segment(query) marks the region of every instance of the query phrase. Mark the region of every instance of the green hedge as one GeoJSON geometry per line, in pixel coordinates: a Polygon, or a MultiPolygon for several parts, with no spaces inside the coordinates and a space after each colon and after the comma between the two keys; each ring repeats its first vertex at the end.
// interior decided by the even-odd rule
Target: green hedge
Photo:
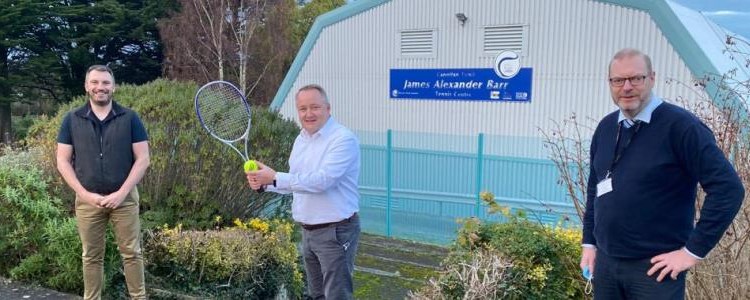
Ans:
{"type": "MultiPolygon", "coordinates": [[[[200,125],[195,114],[193,98],[198,86],[193,83],[180,82],[161,79],[141,86],[126,85],[118,86],[115,96],[117,102],[138,112],[149,134],[151,165],[140,185],[144,224],[147,228],[180,223],[189,228],[211,228],[213,217],[220,215],[226,220],[256,216],[270,207],[286,207],[290,198],[281,198],[269,193],[260,194],[250,191],[245,180],[240,157],[230,148],[210,137],[200,125]]],[[[288,166],[286,162],[293,142],[299,130],[295,123],[263,108],[254,108],[250,140],[250,156],[278,170],[286,170],[288,166]]],[[[63,200],[72,209],[73,194],[63,183],[55,168],[54,157],[56,138],[62,118],[67,112],[85,103],[85,98],[79,97],[69,104],[61,106],[57,114],[50,118],[43,118],[32,127],[27,145],[40,146],[45,155],[42,160],[45,173],[52,175],[52,193],[63,200]]]]}
{"type": "Polygon", "coordinates": [[[203,298],[242,299],[271,299],[282,292],[293,299],[301,297],[303,284],[301,271],[298,266],[298,256],[295,244],[292,241],[293,224],[276,220],[268,222],[258,219],[253,219],[247,222],[236,220],[234,227],[205,231],[183,230],[181,225],[171,228],[165,227],[150,234],[146,241],[145,252],[150,283],[153,289],[172,291],[172,295],[179,295],[203,298]]]}

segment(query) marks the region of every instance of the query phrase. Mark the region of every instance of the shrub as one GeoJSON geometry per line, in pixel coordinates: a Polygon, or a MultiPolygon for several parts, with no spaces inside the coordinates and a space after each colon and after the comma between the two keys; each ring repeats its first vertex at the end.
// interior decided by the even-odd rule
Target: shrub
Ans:
{"type": "Polygon", "coordinates": [[[580,230],[546,226],[523,219],[517,219],[506,223],[484,224],[478,232],[480,243],[485,243],[481,248],[494,248],[513,262],[514,266],[511,270],[512,281],[506,283],[519,298],[528,299],[582,299],[584,283],[581,277],[578,262],[580,255],[580,230]]]}
{"type": "Polygon", "coordinates": [[[298,267],[296,245],[291,241],[292,224],[276,220],[268,222],[256,218],[246,222],[235,220],[233,227],[206,231],[183,230],[181,225],[171,228],[165,226],[156,230],[146,239],[145,254],[147,258],[148,281],[153,283],[153,288],[177,292],[197,297],[251,299],[270,299],[284,291],[293,298],[301,297],[302,275],[298,267]]]}
{"type": "MultiPolygon", "coordinates": [[[[158,80],[141,86],[119,85],[115,98],[119,103],[139,113],[149,134],[151,165],[140,185],[144,224],[144,228],[166,223],[173,224],[180,223],[189,228],[211,228],[213,216],[220,215],[226,220],[256,216],[269,207],[288,205],[289,197],[276,197],[269,193],[258,194],[250,190],[247,186],[239,157],[233,150],[209,136],[199,124],[194,112],[193,97],[197,88],[196,84],[164,80],[158,80]]],[[[284,120],[278,113],[254,107],[250,137],[250,156],[278,170],[287,169],[287,159],[298,128],[292,121],[284,120]]],[[[44,154],[42,161],[45,173],[53,176],[52,192],[63,200],[72,208],[73,193],[63,183],[55,168],[54,157],[57,135],[62,118],[69,111],[85,103],[85,98],[79,97],[69,104],[61,106],[57,114],[50,118],[42,118],[31,129],[28,144],[41,146],[44,154]]]]}
{"type": "Polygon", "coordinates": [[[38,116],[32,115],[26,115],[24,116],[13,116],[11,119],[12,122],[13,138],[14,141],[23,140],[27,135],[29,129],[33,124],[38,116]]]}
{"type": "Polygon", "coordinates": [[[34,155],[28,152],[17,152],[5,149],[5,154],[0,157],[0,221],[0,252],[3,256],[0,260],[0,273],[5,274],[12,268],[25,259],[37,252],[46,242],[44,235],[44,227],[47,222],[63,216],[61,201],[48,195],[46,181],[42,180],[42,171],[34,166],[34,155]]]}
{"type": "Polygon", "coordinates": [[[462,252],[453,252],[443,263],[445,268],[437,279],[430,279],[428,284],[415,293],[409,293],[408,298],[418,300],[433,300],[456,299],[476,300],[483,299],[505,299],[511,296],[513,291],[505,283],[512,280],[510,275],[513,264],[496,251],[491,249],[480,249],[476,251],[462,252]]]}
{"type": "MultiPolygon", "coordinates": [[[[61,218],[48,221],[44,227],[45,245],[35,253],[23,261],[10,272],[14,279],[40,283],[48,287],[61,291],[82,294],[83,290],[82,262],[81,257],[82,245],[79,237],[75,218],[61,218]]],[[[106,248],[104,260],[104,295],[113,298],[118,298],[117,293],[125,289],[124,280],[122,273],[122,264],[112,231],[108,229],[106,235],[106,248]]]]}
{"type": "Polygon", "coordinates": [[[523,218],[523,211],[513,215],[510,210],[496,204],[492,193],[482,193],[482,199],[489,204],[491,212],[501,212],[508,221],[504,223],[483,223],[474,218],[464,220],[450,255],[443,263],[444,268],[439,278],[428,285],[422,293],[414,296],[418,299],[424,295],[442,295],[443,299],[485,299],[483,295],[492,294],[497,298],[510,299],[584,299],[584,281],[580,274],[578,263],[581,253],[580,245],[581,235],[580,229],[547,226],[523,218]]]}
{"type": "MultiPolygon", "coordinates": [[[[67,217],[60,200],[49,195],[47,182],[36,160],[40,156],[38,148],[33,148],[28,151],[14,151],[6,149],[4,155],[0,157],[0,219],[4,220],[0,225],[0,253],[3,253],[0,262],[0,273],[10,275],[13,279],[39,283],[49,287],[68,292],[81,293],[83,289],[81,253],[82,249],[74,218],[67,217]]],[[[108,230],[107,239],[107,252],[105,258],[105,286],[111,286],[110,282],[118,274],[121,265],[112,232],[108,230]]]]}

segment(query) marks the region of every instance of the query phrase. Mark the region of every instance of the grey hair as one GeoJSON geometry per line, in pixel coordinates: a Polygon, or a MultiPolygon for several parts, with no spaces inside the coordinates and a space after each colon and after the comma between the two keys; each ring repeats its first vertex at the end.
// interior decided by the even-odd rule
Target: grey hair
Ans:
{"type": "Polygon", "coordinates": [[[296,99],[300,92],[305,91],[313,90],[317,90],[323,97],[326,104],[330,105],[327,94],[323,88],[323,87],[317,84],[309,84],[300,88],[295,95],[295,99],[296,99]]]}
{"type": "Polygon", "coordinates": [[[620,50],[616,53],[612,59],[609,64],[608,71],[608,75],[611,71],[611,67],[614,61],[622,59],[628,57],[642,57],[646,64],[648,74],[653,73],[652,63],[650,57],[641,51],[633,48],[625,48],[620,50]]]}

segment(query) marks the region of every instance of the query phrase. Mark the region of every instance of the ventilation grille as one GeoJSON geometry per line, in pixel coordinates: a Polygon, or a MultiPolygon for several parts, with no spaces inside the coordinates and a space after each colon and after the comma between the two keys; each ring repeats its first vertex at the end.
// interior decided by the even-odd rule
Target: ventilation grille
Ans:
{"type": "Polygon", "coordinates": [[[506,50],[516,51],[518,53],[523,53],[524,47],[523,48],[525,34],[524,25],[513,25],[509,26],[489,26],[484,28],[484,41],[483,48],[484,52],[500,52],[506,50]]]}
{"type": "Polygon", "coordinates": [[[435,39],[435,31],[430,29],[431,30],[410,30],[401,32],[400,49],[402,55],[434,55],[435,39]]]}

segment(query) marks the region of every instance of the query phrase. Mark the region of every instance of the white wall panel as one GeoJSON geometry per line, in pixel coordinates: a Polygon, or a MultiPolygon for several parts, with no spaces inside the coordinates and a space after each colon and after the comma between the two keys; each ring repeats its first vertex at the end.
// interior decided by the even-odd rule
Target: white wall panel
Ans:
{"type": "Polygon", "coordinates": [[[332,104],[333,115],[347,126],[360,131],[384,131],[388,129],[458,135],[475,135],[481,132],[485,134],[540,137],[538,128],[550,128],[553,120],[562,120],[574,112],[579,116],[599,119],[616,108],[612,103],[607,82],[607,65],[614,52],[624,47],[639,48],[652,57],[658,81],[655,90],[661,96],[674,99],[679,95],[691,95],[687,88],[674,84],[668,85],[663,82],[670,77],[689,83],[691,77],[690,72],[647,13],[629,8],[588,0],[394,0],[325,28],[313,48],[281,110],[284,114],[294,118],[294,92],[304,84],[319,83],[327,89],[332,104]],[[533,67],[532,102],[524,103],[419,100],[393,100],[389,98],[389,68],[491,68],[495,58],[482,52],[482,37],[484,25],[523,24],[527,26],[527,55],[520,60],[524,67],[533,67]],[[436,29],[436,56],[431,58],[402,58],[399,52],[399,31],[411,29],[436,29]],[[461,12],[469,18],[463,27],[454,15],[461,12]]]}

